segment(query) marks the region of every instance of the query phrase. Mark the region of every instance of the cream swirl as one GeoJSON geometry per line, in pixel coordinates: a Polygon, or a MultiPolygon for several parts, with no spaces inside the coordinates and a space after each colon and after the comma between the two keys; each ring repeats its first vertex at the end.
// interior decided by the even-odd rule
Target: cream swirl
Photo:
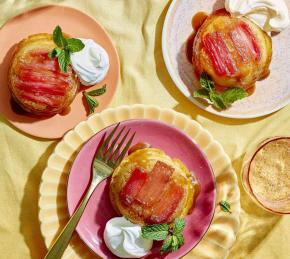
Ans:
{"type": "Polygon", "coordinates": [[[283,30],[290,24],[289,18],[289,14],[287,6],[283,0],[225,0],[225,7],[227,11],[231,13],[232,16],[236,17],[240,17],[244,16],[252,21],[262,28],[266,32],[274,31],[278,32],[283,30]]]}
{"type": "Polygon", "coordinates": [[[141,233],[141,227],[138,225],[132,223],[123,217],[117,217],[109,220],[106,224],[104,234],[104,239],[107,246],[112,253],[117,256],[121,258],[139,258],[145,256],[149,252],[152,247],[153,241],[142,238],[141,233]]]}
{"type": "Polygon", "coordinates": [[[71,61],[73,70],[74,70],[79,78],[81,83],[86,86],[90,86],[100,82],[104,79],[109,69],[109,58],[107,52],[101,46],[91,39],[85,39],[79,38],[84,43],[85,47],[81,51],[72,53],[71,56],[71,61]]]}

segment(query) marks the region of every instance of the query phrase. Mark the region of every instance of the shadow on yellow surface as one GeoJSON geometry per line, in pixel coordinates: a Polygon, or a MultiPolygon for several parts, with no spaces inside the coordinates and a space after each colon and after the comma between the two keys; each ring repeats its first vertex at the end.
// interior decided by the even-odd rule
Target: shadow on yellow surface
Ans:
{"type": "Polygon", "coordinates": [[[240,173],[244,154],[242,156],[232,162],[233,166],[236,170],[240,192],[241,209],[240,220],[240,228],[238,232],[237,239],[233,247],[230,255],[236,259],[241,258],[239,259],[245,258],[257,248],[261,243],[265,241],[270,234],[278,224],[282,217],[269,212],[263,209],[256,204],[245,191],[242,185],[240,173]]]}
{"type": "Polygon", "coordinates": [[[31,258],[43,258],[46,250],[46,247],[40,231],[40,225],[38,215],[39,211],[38,209],[39,189],[41,181],[41,177],[44,170],[46,166],[48,158],[51,154],[56,146],[56,141],[55,143],[50,144],[46,151],[41,155],[38,161],[30,172],[25,185],[24,191],[24,195],[21,203],[20,224],[20,231],[24,238],[25,242],[28,247],[30,251],[31,258]]]}

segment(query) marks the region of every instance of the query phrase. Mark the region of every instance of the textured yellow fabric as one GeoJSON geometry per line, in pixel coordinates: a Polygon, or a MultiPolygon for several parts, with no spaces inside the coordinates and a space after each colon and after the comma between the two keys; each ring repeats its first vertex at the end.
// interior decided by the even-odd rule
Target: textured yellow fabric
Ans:
{"type": "MultiPolygon", "coordinates": [[[[115,107],[122,104],[132,104],[136,103],[153,104],[174,109],[189,115],[210,131],[217,140],[222,144],[232,160],[239,179],[242,159],[247,148],[252,142],[258,139],[276,135],[290,135],[290,106],[283,109],[269,116],[257,119],[245,120],[236,120],[221,118],[207,113],[191,104],[175,87],[167,72],[163,61],[161,49],[161,35],[164,18],[169,4],[169,1],[153,0],[94,0],[86,1],[72,0],[68,1],[53,1],[55,3],[68,5],[79,9],[96,18],[105,28],[111,36],[119,53],[121,64],[121,78],[117,92],[110,107],[115,107]]],[[[40,232],[38,217],[38,193],[41,175],[47,160],[57,142],[42,140],[30,137],[18,131],[9,124],[4,117],[0,115],[0,258],[22,259],[29,258],[43,258],[45,247],[40,232]]],[[[284,259],[289,258],[290,252],[289,242],[290,238],[290,216],[277,216],[264,211],[255,205],[245,193],[239,181],[241,192],[241,226],[236,243],[232,249],[229,258],[278,259],[284,259]]],[[[1,12],[0,21],[0,26],[10,17],[26,9],[45,3],[52,3],[52,1],[14,0],[0,0],[0,7],[1,12]]]]}

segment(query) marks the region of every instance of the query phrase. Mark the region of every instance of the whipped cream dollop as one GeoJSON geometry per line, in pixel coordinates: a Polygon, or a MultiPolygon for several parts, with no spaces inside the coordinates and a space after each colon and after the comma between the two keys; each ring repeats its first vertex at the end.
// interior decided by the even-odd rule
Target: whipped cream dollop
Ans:
{"type": "Polygon", "coordinates": [[[92,39],[88,39],[78,38],[83,42],[85,46],[81,51],[72,53],[71,56],[71,62],[73,70],[75,71],[80,80],[83,85],[88,86],[94,85],[99,82],[103,80],[107,73],[109,69],[109,57],[106,51],[92,39]]]}
{"type": "Polygon", "coordinates": [[[139,258],[145,256],[149,252],[152,247],[153,242],[154,241],[142,238],[141,233],[141,226],[132,223],[123,217],[116,217],[109,220],[106,224],[104,232],[104,239],[107,246],[112,253],[117,256],[121,258],[139,258]]]}
{"type": "Polygon", "coordinates": [[[232,16],[236,17],[240,17],[244,16],[251,20],[263,29],[264,31],[269,32],[273,31],[278,32],[283,30],[290,24],[289,15],[288,9],[284,1],[285,0],[225,0],[225,7],[228,12],[230,12],[232,16]]]}

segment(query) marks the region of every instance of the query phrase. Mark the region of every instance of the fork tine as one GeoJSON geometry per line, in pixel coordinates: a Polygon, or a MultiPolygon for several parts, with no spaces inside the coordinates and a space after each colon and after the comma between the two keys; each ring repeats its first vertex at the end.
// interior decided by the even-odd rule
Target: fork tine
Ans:
{"type": "Polygon", "coordinates": [[[118,145],[116,149],[114,151],[110,157],[109,161],[110,160],[113,161],[114,157],[118,155],[118,151],[119,152],[127,137],[130,131],[130,129],[128,129],[128,130],[124,136],[123,137],[121,141],[118,145]]]}
{"type": "Polygon", "coordinates": [[[100,147],[96,154],[96,158],[97,157],[101,156],[102,153],[107,146],[111,140],[114,134],[118,128],[120,124],[120,121],[115,127],[105,139],[103,143],[100,147]]]}
{"type": "Polygon", "coordinates": [[[134,133],[131,137],[127,143],[125,147],[122,151],[118,158],[117,159],[115,163],[117,165],[122,161],[127,152],[130,147],[135,136],[136,132],[134,132],[134,133]]]}
{"type": "Polygon", "coordinates": [[[117,136],[115,137],[110,145],[110,146],[105,152],[103,156],[103,159],[106,160],[107,160],[116,144],[125,128],[125,125],[119,132],[117,136]]]}

